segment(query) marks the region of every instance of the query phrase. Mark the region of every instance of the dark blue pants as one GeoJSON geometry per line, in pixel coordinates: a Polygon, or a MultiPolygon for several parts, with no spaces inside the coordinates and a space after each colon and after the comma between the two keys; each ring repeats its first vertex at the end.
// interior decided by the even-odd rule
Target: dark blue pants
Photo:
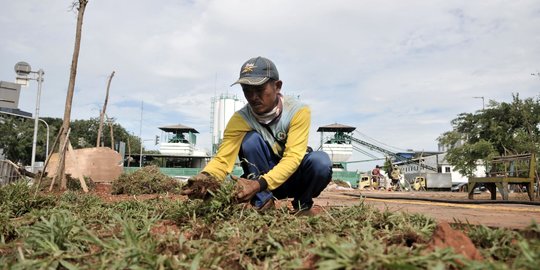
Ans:
{"type": "MultiPolygon", "coordinates": [[[[318,196],[326,187],[331,180],[332,174],[332,164],[327,153],[320,151],[307,152],[295,173],[280,186],[271,192],[267,191],[260,192],[252,199],[252,203],[258,207],[262,205],[273,196],[278,199],[293,198],[293,207],[296,209],[310,209],[313,204],[313,198],[318,196]]],[[[244,174],[241,176],[244,178],[257,179],[259,175],[263,175],[272,169],[278,163],[280,159],[275,155],[259,133],[252,131],[246,134],[242,143],[239,155],[244,174]]]]}

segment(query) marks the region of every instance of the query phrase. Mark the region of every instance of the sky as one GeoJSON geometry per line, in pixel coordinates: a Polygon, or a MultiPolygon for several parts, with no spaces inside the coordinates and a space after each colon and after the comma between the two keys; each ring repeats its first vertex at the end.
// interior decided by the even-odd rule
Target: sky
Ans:
{"type": "MultiPolygon", "coordinates": [[[[540,83],[540,1],[451,1],[443,0],[421,1],[377,1],[337,0],[328,1],[290,0],[210,0],[194,1],[89,0],[84,17],[82,37],[71,119],[98,117],[104,101],[108,77],[115,70],[106,114],[135,135],[143,134],[146,149],[157,149],[152,139],[161,134],[159,127],[179,123],[199,130],[197,141],[199,147],[211,149],[211,98],[221,94],[235,94],[243,99],[240,86],[229,87],[238,77],[241,65],[250,57],[263,56],[273,60],[279,70],[283,93],[300,97],[313,110],[309,144],[317,148],[321,145],[318,127],[336,123],[357,127],[356,137],[394,150],[437,151],[437,137],[452,128],[450,121],[461,113],[482,110],[482,96],[487,107],[490,100],[508,103],[517,92],[521,98],[539,97],[540,83]]],[[[74,43],[77,14],[70,9],[72,1],[60,0],[46,1],[30,0],[18,1],[0,0],[1,13],[0,20],[0,81],[15,81],[14,64],[20,61],[28,62],[34,71],[42,68],[45,72],[40,107],[40,117],[63,117],[74,43]]],[[[32,80],[29,87],[22,89],[19,109],[34,113],[37,87],[32,80]]],[[[374,163],[360,162],[350,164],[351,169],[368,170],[374,163]]],[[[371,159],[357,151],[349,160],[356,161],[371,159]]]]}

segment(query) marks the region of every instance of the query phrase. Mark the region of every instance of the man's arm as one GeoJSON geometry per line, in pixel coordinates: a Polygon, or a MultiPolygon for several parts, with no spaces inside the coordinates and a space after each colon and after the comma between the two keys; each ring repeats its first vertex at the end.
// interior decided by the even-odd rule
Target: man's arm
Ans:
{"type": "Polygon", "coordinates": [[[277,165],[262,177],[266,180],[269,190],[274,190],[286,181],[298,168],[306,152],[309,136],[310,123],[311,113],[309,107],[304,107],[297,112],[291,121],[286,145],[282,158],[277,165]]]}
{"type": "Polygon", "coordinates": [[[215,157],[206,165],[203,171],[208,173],[220,180],[224,179],[226,175],[232,171],[244,137],[247,132],[252,130],[239,113],[235,113],[229,121],[225,129],[223,140],[215,157]]]}

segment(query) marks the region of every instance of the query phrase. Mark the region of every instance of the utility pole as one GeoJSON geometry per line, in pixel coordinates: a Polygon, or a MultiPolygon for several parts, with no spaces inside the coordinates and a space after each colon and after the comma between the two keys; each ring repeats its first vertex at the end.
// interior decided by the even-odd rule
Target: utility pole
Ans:
{"type": "Polygon", "coordinates": [[[141,101],[141,109],[140,126],[140,131],[139,135],[140,139],[140,152],[139,167],[142,167],[143,155],[143,143],[142,132],[143,114],[143,101],[141,101]]]}
{"type": "Polygon", "coordinates": [[[107,121],[109,125],[110,131],[111,148],[112,150],[116,151],[114,145],[114,136],[113,129],[114,119],[107,116],[107,121]]]}
{"type": "Polygon", "coordinates": [[[42,90],[43,75],[44,73],[42,69],[39,69],[37,73],[38,87],[38,89],[36,101],[35,116],[34,117],[35,121],[34,128],[33,140],[32,149],[32,158],[31,162],[32,170],[33,173],[36,173],[35,168],[35,162],[37,138],[38,124],[39,117],[40,103],[41,90],[42,90]]]}
{"type": "Polygon", "coordinates": [[[485,107],[484,96],[477,96],[472,98],[478,99],[482,99],[482,111],[486,110],[485,109],[485,107]]]}
{"type": "Polygon", "coordinates": [[[130,135],[128,135],[127,139],[128,155],[127,163],[127,167],[130,167],[131,159],[132,161],[131,152],[130,139],[130,135]]]}
{"type": "MultiPolygon", "coordinates": [[[[97,136],[96,148],[100,146],[100,142],[102,131],[104,119],[104,115],[106,114],[106,109],[108,102],[110,85],[113,77],[115,73],[115,71],[113,71],[109,77],[107,85],[105,101],[104,102],[103,108],[100,113],[100,119],[98,131],[97,136]]],[[[111,147],[111,148],[115,149],[112,147],[111,147]]]]}

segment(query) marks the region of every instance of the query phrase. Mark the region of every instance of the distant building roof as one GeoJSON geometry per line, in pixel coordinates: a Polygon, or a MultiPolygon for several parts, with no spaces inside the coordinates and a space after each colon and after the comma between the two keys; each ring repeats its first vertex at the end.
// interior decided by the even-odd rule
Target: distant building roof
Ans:
{"type": "Polygon", "coordinates": [[[184,125],[178,124],[177,125],[173,125],[161,127],[158,128],[165,132],[174,132],[179,133],[186,132],[199,133],[198,131],[193,128],[184,125]]]}
{"type": "Polygon", "coordinates": [[[317,132],[351,132],[355,130],[357,128],[349,126],[336,123],[335,123],[333,124],[332,124],[324,126],[318,128],[317,132]]]}
{"type": "Polygon", "coordinates": [[[18,109],[10,108],[0,107],[0,112],[4,112],[7,114],[24,117],[28,118],[32,118],[32,113],[24,111],[18,109]]]}

